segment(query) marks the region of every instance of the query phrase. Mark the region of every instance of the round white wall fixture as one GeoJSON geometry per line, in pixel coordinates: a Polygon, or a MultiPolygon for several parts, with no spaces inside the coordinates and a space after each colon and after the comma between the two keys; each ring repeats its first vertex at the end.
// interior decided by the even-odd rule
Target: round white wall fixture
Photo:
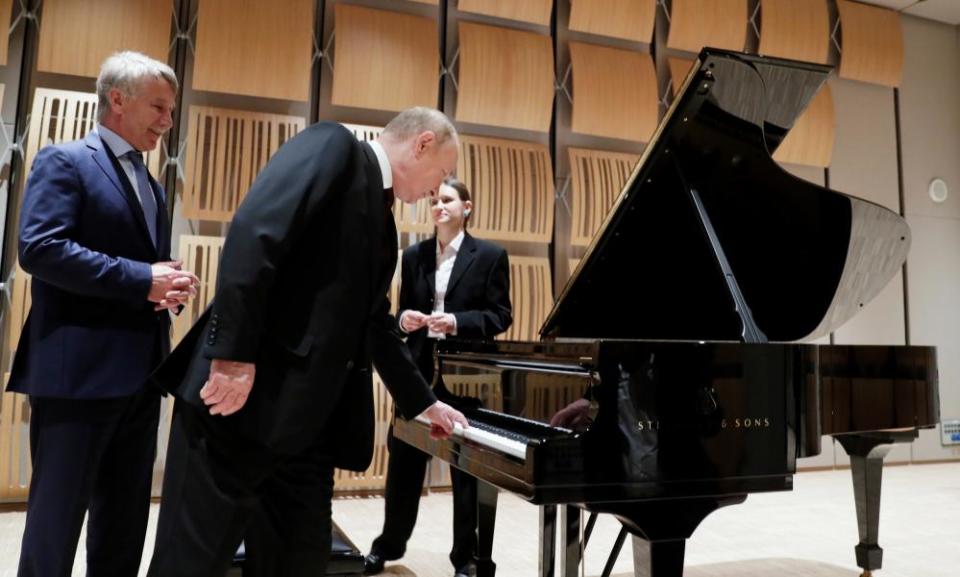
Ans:
{"type": "Polygon", "coordinates": [[[934,178],[930,183],[928,189],[928,193],[932,201],[936,203],[942,203],[948,198],[948,188],[946,182],[940,178],[934,178]]]}

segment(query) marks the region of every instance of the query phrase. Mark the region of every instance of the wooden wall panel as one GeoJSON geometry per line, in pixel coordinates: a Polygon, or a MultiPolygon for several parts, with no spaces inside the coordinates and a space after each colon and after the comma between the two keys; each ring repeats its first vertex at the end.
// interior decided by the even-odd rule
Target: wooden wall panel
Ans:
{"type": "Polygon", "coordinates": [[[638,42],[651,43],[656,13],[656,0],[571,0],[569,23],[570,30],[623,39],[638,42]]]}
{"type": "Polygon", "coordinates": [[[16,350],[23,326],[26,320],[32,302],[31,293],[31,276],[20,267],[19,263],[15,261],[10,295],[8,332],[7,337],[7,347],[11,353],[16,350]]]}
{"type": "Polygon", "coordinates": [[[761,30],[759,46],[759,53],[765,55],[828,64],[830,44],[830,24],[827,0],[761,0],[761,30]]]}
{"type": "Polygon", "coordinates": [[[314,0],[286,0],[282,3],[264,2],[260,0],[199,0],[193,74],[193,89],[299,101],[309,100],[314,40],[314,0]]]}
{"type": "Polygon", "coordinates": [[[904,56],[903,32],[899,13],[891,10],[844,0],[837,0],[842,37],[842,50],[839,69],[839,77],[892,87],[897,87],[901,84],[904,56]]]}
{"type": "Polygon", "coordinates": [[[674,95],[678,94],[695,61],[690,59],[675,57],[668,57],[668,64],[671,76],[671,87],[674,95]]]}
{"type": "Polygon", "coordinates": [[[471,12],[501,18],[527,22],[544,26],[549,26],[553,4],[553,0],[459,0],[458,9],[463,12],[471,12]]]}
{"type": "MultiPolygon", "coordinates": [[[[433,232],[434,226],[430,212],[430,199],[422,199],[414,204],[409,204],[396,199],[393,210],[397,228],[399,233],[424,233],[428,234],[433,232]]],[[[384,128],[375,126],[341,123],[347,128],[361,141],[369,141],[377,139],[384,128]]]]}
{"type": "Polygon", "coordinates": [[[820,167],[826,167],[830,165],[833,149],[835,128],[836,126],[832,94],[829,84],[825,83],[796,122],[774,154],[774,159],[781,162],[820,167]]]}
{"type": "Polygon", "coordinates": [[[196,297],[190,301],[174,319],[172,344],[176,345],[183,337],[213,299],[217,286],[217,276],[225,238],[212,236],[180,235],[179,240],[179,258],[183,264],[183,268],[192,272],[197,275],[201,283],[196,297]]]}
{"type": "Polygon", "coordinates": [[[471,217],[470,230],[475,236],[489,239],[548,243],[552,236],[554,209],[554,183],[550,153],[544,145],[526,142],[461,135],[461,148],[456,175],[467,185],[473,197],[474,207],[471,217]]]}
{"type": "Polygon", "coordinates": [[[584,149],[568,148],[571,173],[572,219],[571,244],[583,246],[589,245],[630,176],[639,158],[639,155],[584,149]]]}
{"type": "Polygon", "coordinates": [[[398,111],[417,105],[434,107],[438,105],[439,83],[439,38],[436,19],[422,17],[338,3],[335,8],[335,63],[333,75],[332,104],[338,105],[383,110],[398,111]]]}
{"type": "Polygon", "coordinates": [[[513,307],[513,323],[509,330],[499,336],[500,340],[539,340],[539,329],[553,305],[552,280],[549,261],[546,257],[528,257],[511,255],[509,259],[510,263],[510,296],[513,307]]]}
{"type": "Polygon", "coordinates": [[[670,28],[667,43],[668,47],[689,52],[699,52],[703,46],[741,51],[744,49],[748,23],[747,0],[673,0],[672,5],[670,28]]]}
{"type": "Polygon", "coordinates": [[[112,53],[121,50],[133,50],[141,52],[166,63],[171,39],[173,8],[170,0],[100,0],[93,2],[86,0],[49,0],[43,4],[37,60],[38,71],[89,77],[97,77],[103,60],[112,53]]]}
{"type": "Polygon", "coordinates": [[[367,470],[360,472],[335,469],[334,484],[334,492],[373,491],[379,491],[384,489],[386,481],[387,466],[389,453],[386,441],[388,431],[393,414],[393,401],[381,379],[378,374],[374,372],[374,419],[375,429],[373,437],[374,441],[374,452],[372,460],[367,470]]]}
{"type": "Polygon", "coordinates": [[[0,395],[0,501],[23,501],[27,498],[31,471],[29,449],[29,403],[27,395],[5,392],[10,373],[5,373],[3,380],[3,391],[0,395]]]}
{"type": "Polygon", "coordinates": [[[460,22],[460,39],[459,91],[457,96],[456,117],[458,121],[545,132],[550,129],[554,91],[554,65],[552,41],[549,36],[504,28],[460,22]]]}
{"type": "Polygon", "coordinates": [[[183,194],[183,217],[229,222],[259,172],[279,147],[305,127],[306,121],[300,117],[198,106],[191,106],[189,110],[188,133],[183,194]]]}
{"type": "Polygon", "coordinates": [[[658,105],[657,82],[652,59],[649,54],[575,42],[569,44],[573,75],[573,103],[572,130],[578,133],[634,141],[647,142],[652,135],[658,123],[658,105]]]}
{"type": "MultiPolygon", "coordinates": [[[[9,31],[11,24],[13,0],[0,0],[0,30],[5,31],[9,31]]],[[[4,33],[5,40],[0,41],[0,66],[6,66],[8,57],[8,48],[9,40],[8,33],[4,33]]]]}

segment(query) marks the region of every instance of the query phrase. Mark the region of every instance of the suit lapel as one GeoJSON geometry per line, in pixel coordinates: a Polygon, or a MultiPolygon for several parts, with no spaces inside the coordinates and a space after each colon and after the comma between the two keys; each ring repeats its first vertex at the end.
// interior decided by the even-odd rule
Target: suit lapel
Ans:
{"type": "Polygon", "coordinates": [[[424,278],[425,283],[428,288],[428,293],[432,295],[435,290],[436,268],[436,237],[433,237],[419,244],[418,262],[420,263],[420,269],[424,278]]]}
{"type": "MultiPolygon", "coordinates": [[[[103,143],[99,136],[94,132],[89,132],[85,139],[85,143],[92,152],[92,158],[112,184],[117,193],[121,195],[127,204],[129,210],[141,233],[142,240],[154,251],[158,251],[150,237],[149,231],[144,216],[143,209],[132,186],[129,182],[118,161],[103,143]]],[[[161,212],[161,204],[157,199],[158,213],[161,212]]],[[[156,192],[152,189],[155,198],[157,198],[156,192]]],[[[160,235],[158,227],[158,245],[160,235]]]]}
{"type": "Polygon", "coordinates": [[[476,245],[472,237],[465,233],[462,243],[455,259],[454,264],[448,284],[446,292],[447,298],[451,294],[464,274],[472,264],[475,259],[476,245]]]}
{"type": "Polygon", "coordinates": [[[370,262],[371,270],[370,277],[373,290],[372,306],[374,311],[379,304],[381,297],[387,293],[396,266],[397,242],[397,232],[392,213],[388,214],[386,208],[382,177],[377,158],[369,144],[364,142],[361,147],[368,161],[366,168],[367,178],[367,209],[369,213],[370,235],[370,262]]]}

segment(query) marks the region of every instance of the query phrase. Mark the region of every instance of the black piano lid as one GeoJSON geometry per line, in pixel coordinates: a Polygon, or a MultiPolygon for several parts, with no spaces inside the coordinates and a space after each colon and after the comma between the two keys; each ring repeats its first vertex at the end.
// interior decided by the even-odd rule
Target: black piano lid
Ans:
{"type": "Polygon", "coordinates": [[[830,72],[830,67],[704,48],[606,220],[540,329],[543,339],[614,338],[704,340],[744,340],[742,318],[733,304],[735,295],[721,269],[718,251],[726,261],[763,340],[796,341],[825,335],[851,318],[891,280],[905,261],[910,242],[909,228],[901,217],[884,207],[809,183],[784,171],[770,157],[830,72]],[[690,191],[694,189],[717,240],[712,245],[690,191]]]}

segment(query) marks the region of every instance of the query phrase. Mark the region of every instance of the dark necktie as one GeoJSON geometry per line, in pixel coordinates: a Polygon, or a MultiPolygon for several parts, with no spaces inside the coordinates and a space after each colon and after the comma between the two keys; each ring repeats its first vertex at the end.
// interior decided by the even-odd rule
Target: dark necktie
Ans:
{"type": "Polygon", "coordinates": [[[138,195],[140,199],[144,216],[152,242],[156,245],[157,239],[156,229],[157,225],[157,205],[143,160],[141,153],[135,150],[132,150],[124,155],[133,165],[138,195]]]}

